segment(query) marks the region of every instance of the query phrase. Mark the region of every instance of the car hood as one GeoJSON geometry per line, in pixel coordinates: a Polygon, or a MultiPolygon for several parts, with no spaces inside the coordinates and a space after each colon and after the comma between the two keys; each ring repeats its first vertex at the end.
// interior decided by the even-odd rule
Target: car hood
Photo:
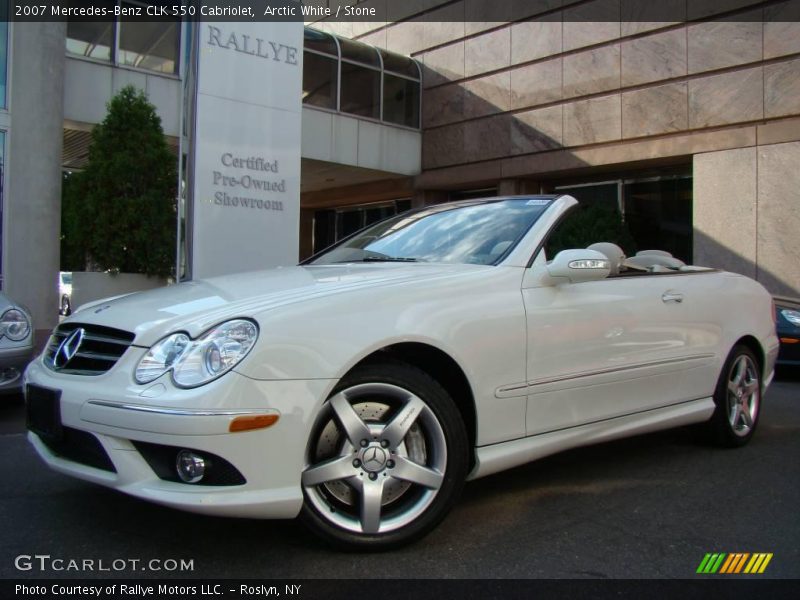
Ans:
{"type": "Polygon", "coordinates": [[[223,320],[239,317],[254,317],[263,312],[279,308],[284,305],[313,300],[334,294],[353,293],[378,286],[429,283],[434,279],[453,277],[491,267],[468,265],[424,264],[363,264],[287,267],[193,281],[90,303],[76,311],[66,322],[93,324],[129,331],[135,333],[134,345],[150,346],[163,336],[179,329],[194,337],[223,320]]]}

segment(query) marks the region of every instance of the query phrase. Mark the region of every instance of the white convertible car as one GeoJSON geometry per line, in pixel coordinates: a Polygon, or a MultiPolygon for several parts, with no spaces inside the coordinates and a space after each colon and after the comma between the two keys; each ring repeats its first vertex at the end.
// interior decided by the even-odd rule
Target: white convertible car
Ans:
{"type": "Polygon", "coordinates": [[[627,259],[617,245],[602,240],[586,249],[557,249],[560,228],[566,225],[577,200],[564,195],[484,199],[425,207],[375,224],[298,266],[190,282],[87,305],[57,326],[45,350],[26,370],[29,439],[43,460],[55,470],[165,505],[208,514],[263,518],[292,518],[298,516],[325,539],[348,546],[386,547],[416,539],[432,529],[451,508],[465,482],[573,447],[693,423],[704,423],[712,439],[727,446],[745,445],[756,429],[762,396],[772,377],[778,347],[770,295],[757,282],[736,274],[689,266],[663,252],[645,251],[627,259]]]}

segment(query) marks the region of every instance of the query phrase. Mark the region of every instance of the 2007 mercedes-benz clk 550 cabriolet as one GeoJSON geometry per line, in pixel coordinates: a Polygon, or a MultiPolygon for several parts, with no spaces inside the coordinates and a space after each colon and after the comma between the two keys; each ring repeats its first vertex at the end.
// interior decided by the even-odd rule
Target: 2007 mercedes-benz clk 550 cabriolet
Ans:
{"type": "Polygon", "coordinates": [[[302,518],[315,532],[339,545],[381,548],[407,542],[429,532],[448,512],[466,480],[485,476],[564,449],[675,426],[703,422],[711,439],[726,446],[742,446],[753,436],[778,349],[771,298],[759,283],[743,276],[687,265],[663,251],[643,251],[627,259],[619,247],[602,239],[586,248],[558,248],[578,202],[567,195],[474,200],[422,208],[376,223],[298,266],[194,281],[84,306],[56,328],[44,352],[26,370],[29,439],[44,461],[53,469],[161,504],[207,514],[264,518],[302,518]]]}

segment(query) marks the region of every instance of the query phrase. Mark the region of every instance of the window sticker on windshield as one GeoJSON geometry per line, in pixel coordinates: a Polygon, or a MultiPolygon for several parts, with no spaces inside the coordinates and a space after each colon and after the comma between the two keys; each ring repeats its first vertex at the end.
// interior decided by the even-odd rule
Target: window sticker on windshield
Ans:
{"type": "Polygon", "coordinates": [[[530,205],[539,206],[548,204],[551,201],[548,199],[530,199],[526,204],[526,205],[530,205]]]}

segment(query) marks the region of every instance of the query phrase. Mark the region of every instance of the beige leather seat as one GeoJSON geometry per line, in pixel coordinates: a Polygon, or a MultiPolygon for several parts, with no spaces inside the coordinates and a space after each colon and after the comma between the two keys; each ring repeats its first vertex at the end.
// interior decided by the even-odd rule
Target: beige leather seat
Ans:
{"type": "Polygon", "coordinates": [[[598,251],[603,254],[608,258],[610,265],[609,278],[618,275],[625,259],[625,253],[620,247],[615,244],[607,242],[600,242],[589,245],[586,249],[598,251]]]}

